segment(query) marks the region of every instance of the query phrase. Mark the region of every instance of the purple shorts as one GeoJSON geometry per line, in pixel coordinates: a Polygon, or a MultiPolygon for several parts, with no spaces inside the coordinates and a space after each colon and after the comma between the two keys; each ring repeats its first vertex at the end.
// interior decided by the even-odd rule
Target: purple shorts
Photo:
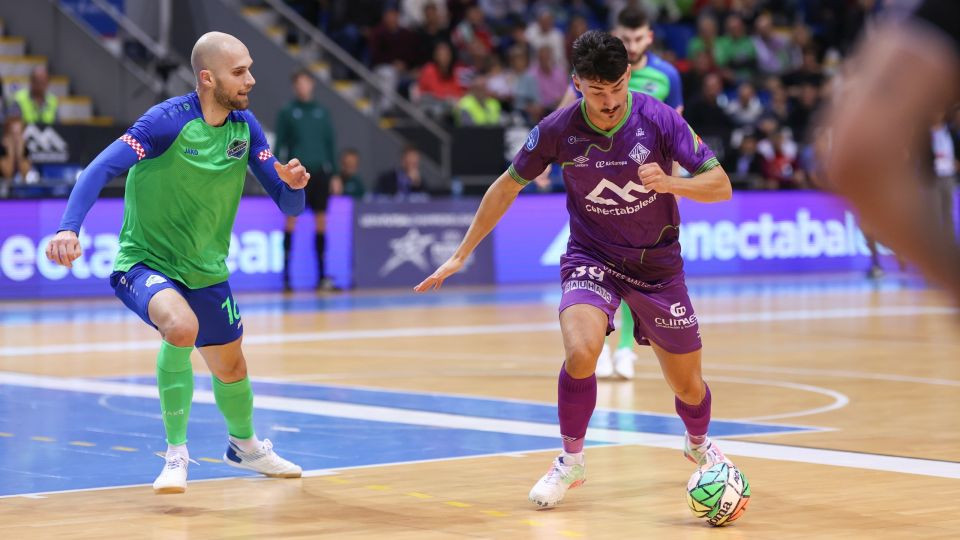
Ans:
{"type": "Polygon", "coordinates": [[[564,255],[561,261],[562,293],[559,312],[575,304],[587,304],[597,307],[606,313],[608,320],[607,335],[614,330],[615,313],[622,299],[629,306],[635,322],[634,337],[640,345],[650,345],[651,341],[672,354],[685,354],[699,350],[702,346],[697,317],[690,301],[682,272],[670,279],[647,283],[623,274],[611,268],[606,264],[584,253],[564,255]]]}

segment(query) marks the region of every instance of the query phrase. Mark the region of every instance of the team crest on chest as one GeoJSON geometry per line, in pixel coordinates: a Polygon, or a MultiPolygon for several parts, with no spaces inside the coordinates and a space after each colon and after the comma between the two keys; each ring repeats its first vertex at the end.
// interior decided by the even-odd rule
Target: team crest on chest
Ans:
{"type": "Polygon", "coordinates": [[[650,153],[650,150],[638,142],[629,153],[629,157],[638,164],[643,164],[646,160],[650,153]]]}
{"type": "Polygon", "coordinates": [[[226,157],[234,159],[242,159],[246,152],[248,143],[245,139],[233,139],[228,145],[226,151],[226,157]]]}

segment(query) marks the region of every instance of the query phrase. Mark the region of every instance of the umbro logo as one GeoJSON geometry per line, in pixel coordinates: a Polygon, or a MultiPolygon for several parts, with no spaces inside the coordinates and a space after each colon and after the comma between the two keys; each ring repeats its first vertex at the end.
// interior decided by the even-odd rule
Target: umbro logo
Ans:
{"type": "Polygon", "coordinates": [[[165,278],[159,275],[150,275],[145,282],[145,286],[148,288],[154,285],[166,282],[165,278]]]}
{"type": "Polygon", "coordinates": [[[574,158],[573,160],[576,164],[577,167],[586,167],[588,162],[589,162],[589,158],[585,156],[581,155],[574,158]]]}
{"type": "Polygon", "coordinates": [[[629,157],[638,164],[643,164],[646,160],[650,153],[650,150],[648,149],[640,143],[637,143],[629,153],[629,157]]]}

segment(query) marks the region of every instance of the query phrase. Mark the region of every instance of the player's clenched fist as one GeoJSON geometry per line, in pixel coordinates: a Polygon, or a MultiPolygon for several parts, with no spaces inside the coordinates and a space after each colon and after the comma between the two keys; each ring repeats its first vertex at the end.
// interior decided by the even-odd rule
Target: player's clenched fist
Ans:
{"type": "Polygon", "coordinates": [[[46,250],[46,255],[48,259],[60,265],[67,267],[72,267],[72,262],[82,255],[82,249],[76,233],[68,230],[64,230],[57,233],[48,244],[46,250]]]}
{"type": "Polygon", "coordinates": [[[301,189],[306,186],[310,177],[309,173],[297,158],[290,160],[287,164],[281,165],[278,161],[274,163],[274,167],[282,181],[284,181],[291,189],[301,189]]]}
{"type": "Polygon", "coordinates": [[[647,163],[642,165],[638,169],[638,175],[644,187],[651,191],[659,193],[672,193],[672,185],[675,179],[665,173],[657,163],[647,163]]]}

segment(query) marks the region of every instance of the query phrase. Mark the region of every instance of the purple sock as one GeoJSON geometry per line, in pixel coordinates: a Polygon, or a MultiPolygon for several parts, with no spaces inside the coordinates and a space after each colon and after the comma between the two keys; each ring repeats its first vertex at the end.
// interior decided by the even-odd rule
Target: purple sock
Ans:
{"type": "Polygon", "coordinates": [[[595,374],[583,379],[573,379],[562,366],[559,377],[558,386],[558,413],[564,451],[568,453],[580,453],[583,449],[584,439],[589,421],[596,405],[597,395],[597,383],[595,374]]]}
{"type": "Polygon", "coordinates": [[[700,404],[696,405],[691,405],[687,404],[675,397],[675,405],[676,411],[685,425],[687,433],[694,437],[698,436],[702,436],[707,433],[711,412],[711,393],[708,385],[704,381],[705,395],[700,404]]]}

